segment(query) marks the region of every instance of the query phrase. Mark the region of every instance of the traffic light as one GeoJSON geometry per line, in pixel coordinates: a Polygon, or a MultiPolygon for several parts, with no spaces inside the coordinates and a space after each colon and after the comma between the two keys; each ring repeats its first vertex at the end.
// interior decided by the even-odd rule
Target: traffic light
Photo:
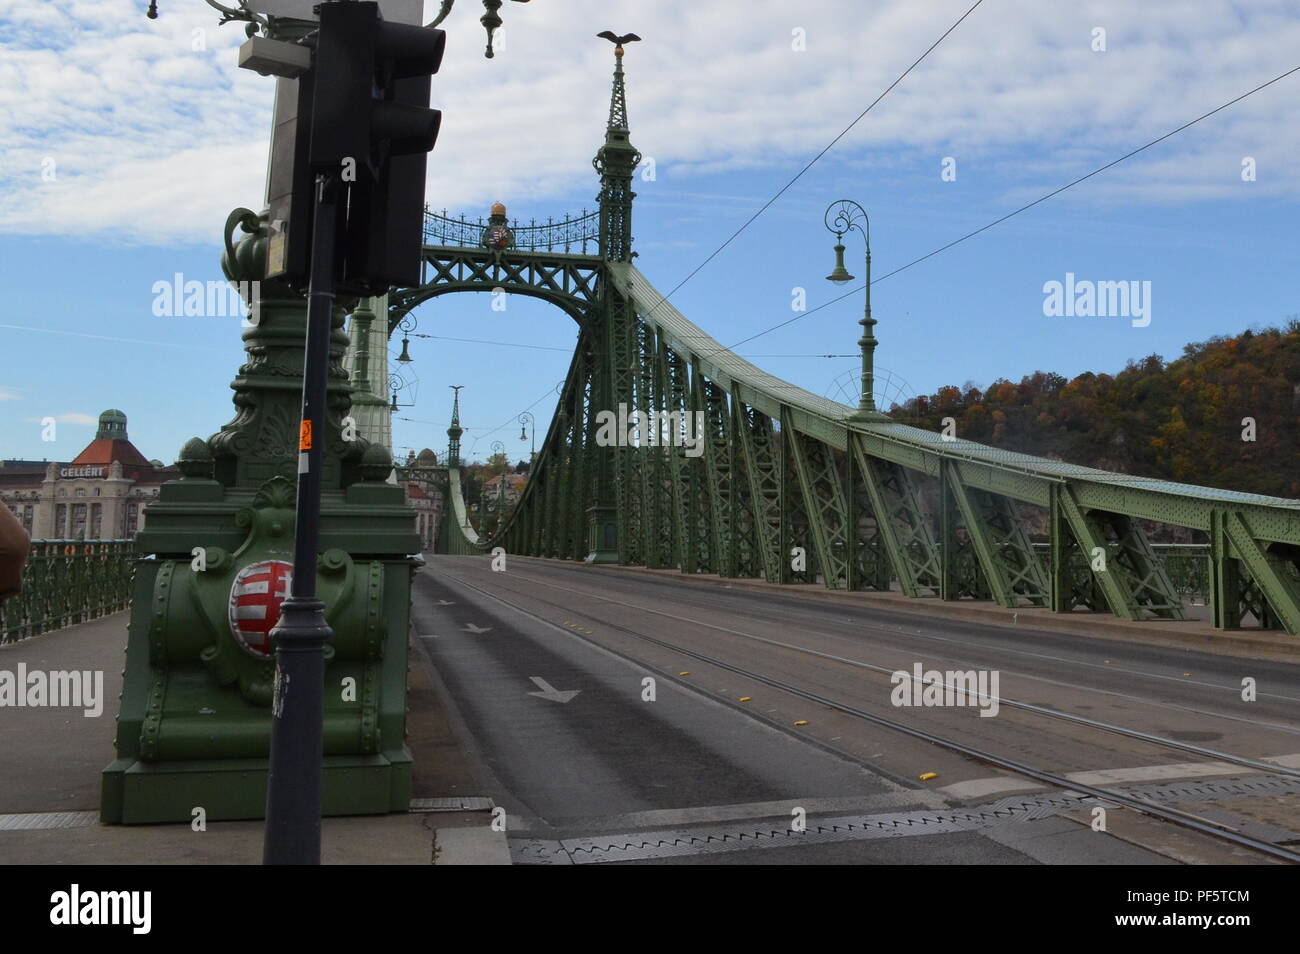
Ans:
{"type": "Polygon", "coordinates": [[[315,176],[308,160],[314,92],[314,74],[310,70],[299,77],[279,77],[278,84],[267,193],[270,233],[268,241],[266,279],[281,279],[305,291],[309,281],[312,240],[314,228],[315,176]]]}
{"type": "Polygon", "coordinates": [[[445,46],[445,31],[408,24],[383,22],[375,2],[327,2],[320,5],[320,27],[309,85],[313,86],[307,164],[314,173],[336,175],[347,196],[336,274],[340,292],[381,295],[391,285],[415,285],[419,280],[427,154],[436,142],[442,113],[428,107],[432,75],[439,70],[445,46]]]}

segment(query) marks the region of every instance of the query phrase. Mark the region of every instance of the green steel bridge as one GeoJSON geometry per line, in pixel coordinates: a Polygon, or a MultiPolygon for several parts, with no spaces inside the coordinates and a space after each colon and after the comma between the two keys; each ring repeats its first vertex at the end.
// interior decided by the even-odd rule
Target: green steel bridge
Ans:
{"type": "Polygon", "coordinates": [[[421,303],[446,293],[502,290],[547,301],[569,314],[579,326],[578,342],[551,423],[519,503],[495,534],[481,538],[468,518],[460,484],[460,429],[456,407],[443,479],[450,495],[441,549],[466,554],[492,551],[577,561],[608,562],[853,590],[898,588],[912,598],[993,600],[999,605],[1106,611],[1127,619],[1184,620],[1188,573],[1202,578],[1216,627],[1233,630],[1247,619],[1300,636],[1300,501],[1172,483],[1029,456],[948,437],[828,400],[775,377],[733,353],[678,311],[634,263],[632,245],[633,175],[641,157],[630,141],[621,55],[617,60],[606,137],[593,162],[600,178],[599,211],[544,224],[510,225],[500,209],[486,222],[426,214],[425,283],[389,296],[389,334],[421,303]],[[1200,531],[1207,543],[1190,570],[1163,557],[1150,540],[1151,523],[1200,531]],[[602,438],[602,423],[620,407],[661,414],[669,424],[619,447],[602,438]],[[690,456],[683,445],[694,422],[703,422],[703,451],[690,456]]]}
{"type": "MultiPolygon", "coordinates": [[[[633,262],[633,181],[641,156],[630,141],[622,58],[618,47],[608,124],[594,163],[601,182],[596,211],[555,221],[512,224],[497,206],[485,223],[426,212],[423,282],[356,305],[348,335],[342,306],[333,315],[323,447],[318,585],[333,635],[326,656],[323,726],[322,811],[333,816],[409,810],[413,756],[406,742],[407,676],[413,581],[422,542],[402,488],[394,485],[389,411],[374,382],[386,380],[383,343],[431,298],[464,291],[535,297],[564,311],[578,324],[577,344],[552,417],[517,505],[490,535],[479,535],[469,519],[462,486],[459,405],[454,406],[448,453],[442,468],[398,467],[399,477],[441,481],[449,498],[438,550],[461,554],[504,553],[855,590],[899,590],[905,597],[1111,613],[1130,620],[1188,618],[1187,596],[1203,593],[1219,629],[1256,625],[1300,636],[1300,502],[1148,479],[1000,450],[900,423],[870,408],[871,318],[863,318],[863,407],[853,408],[787,383],[736,355],[679,312],[633,262]],[[1154,545],[1156,525],[1191,529],[1203,543],[1191,550],[1154,545]],[[655,413],[628,441],[621,416],[655,413]]],[[[126,542],[47,541],[37,548],[23,599],[6,604],[1,639],[22,638],[131,605],[114,759],[102,772],[101,819],[111,824],[189,821],[196,804],[213,820],[263,816],[276,667],[272,636],[291,565],[307,311],[301,290],[265,274],[277,241],[273,214],[240,208],[225,221],[223,272],[251,297],[259,318],[242,331],[245,358],[231,383],[235,416],[212,435],[188,439],[176,460],[180,477],[163,485],[129,551],[126,542]]]]}

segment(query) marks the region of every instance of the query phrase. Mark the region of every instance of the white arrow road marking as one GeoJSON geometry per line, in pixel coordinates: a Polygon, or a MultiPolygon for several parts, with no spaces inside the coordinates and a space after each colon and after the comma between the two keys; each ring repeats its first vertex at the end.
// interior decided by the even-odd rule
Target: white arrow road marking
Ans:
{"type": "Polygon", "coordinates": [[[436,605],[444,606],[455,605],[453,601],[442,600],[440,599],[436,605]]]}
{"type": "Polygon", "coordinates": [[[483,634],[491,631],[491,627],[482,628],[472,623],[469,623],[465,625],[464,631],[474,634],[483,634]]]}
{"type": "Polygon", "coordinates": [[[559,691],[552,687],[547,681],[540,677],[534,676],[530,680],[542,691],[527,693],[551,701],[566,703],[575,697],[582,690],[559,691]]]}

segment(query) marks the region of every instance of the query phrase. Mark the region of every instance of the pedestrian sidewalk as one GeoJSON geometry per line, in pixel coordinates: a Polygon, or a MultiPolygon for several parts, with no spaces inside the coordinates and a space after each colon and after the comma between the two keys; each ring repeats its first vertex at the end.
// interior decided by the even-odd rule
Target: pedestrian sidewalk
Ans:
{"type": "MultiPolygon", "coordinates": [[[[0,673],[83,671],[102,674],[101,714],[88,717],[81,708],[0,707],[0,864],[258,864],[262,854],[263,825],[261,821],[213,822],[197,833],[187,824],[106,827],[98,822],[100,772],[114,757],[113,741],[130,613],[124,612],[0,647],[0,673]]],[[[417,804],[456,807],[463,801],[477,811],[415,811],[405,814],[327,818],[322,821],[322,862],[329,864],[431,864],[477,864],[510,864],[504,833],[490,831],[492,804],[481,787],[472,761],[461,745],[424,653],[412,646],[408,682],[408,742],[414,757],[413,796],[417,804]]]]}

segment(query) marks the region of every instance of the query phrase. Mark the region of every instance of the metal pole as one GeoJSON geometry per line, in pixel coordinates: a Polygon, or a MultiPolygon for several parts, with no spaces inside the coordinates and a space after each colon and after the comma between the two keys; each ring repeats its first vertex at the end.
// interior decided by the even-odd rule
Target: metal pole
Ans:
{"type": "Polygon", "coordinates": [[[318,176],[303,382],[295,527],[294,566],[289,598],[282,603],[280,621],[271,633],[276,649],[276,659],[263,864],[320,864],[324,644],[333,634],[324,617],[325,604],[316,597],[316,568],[319,543],[322,455],[325,432],[329,350],[334,303],[334,263],[337,237],[338,183],[334,174],[318,176]]]}
{"type": "Polygon", "coordinates": [[[861,357],[860,389],[858,410],[850,416],[849,420],[862,421],[881,420],[886,418],[876,407],[874,400],[874,352],[878,344],[873,328],[877,323],[871,313],[871,266],[870,221],[866,210],[857,202],[847,199],[840,199],[830,205],[824,214],[824,222],[828,230],[836,235],[836,267],[828,279],[837,282],[850,281],[852,277],[843,266],[843,235],[851,231],[859,231],[863,234],[866,246],[865,263],[865,303],[863,316],[859,321],[862,333],[858,341],[861,357]]]}
{"type": "Polygon", "coordinates": [[[504,511],[504,494],[505,478],[508,471],[508,457],[505,446],[501,441],[494,441],[490,447],[494,455],[499,454],[502,458],[503,471],[499,476],[497,510],[497,518],[494,532],[499,532],[503,521],[504,511]]]}
{"type": "Polygon", "coordinates": [[[873,332],[876,321],[871,314],[871,256],[869,230],[869,223],[866,233],[865,281],[865,307],[864,316],[859,322],[863,329],[859,342],[862,364],[860,392],[859,414],[868,415],[877,411],[874,401],[874,352],[878,342],[873,332]]]}

